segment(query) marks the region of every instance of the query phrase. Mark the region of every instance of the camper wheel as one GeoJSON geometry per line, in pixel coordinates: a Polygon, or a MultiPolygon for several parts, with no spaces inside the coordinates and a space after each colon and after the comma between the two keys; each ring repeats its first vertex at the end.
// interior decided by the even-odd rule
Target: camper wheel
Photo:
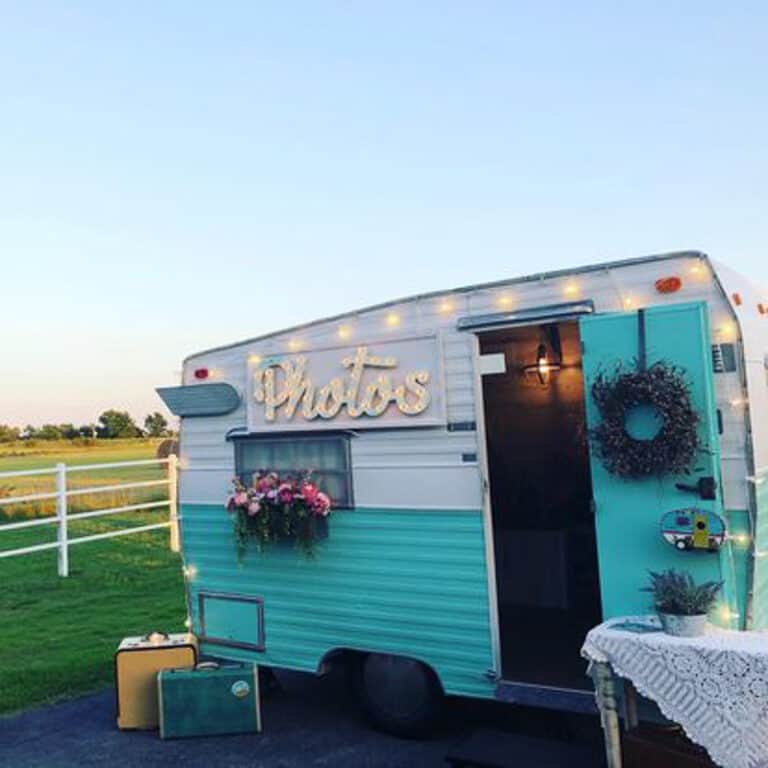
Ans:
{"type": "Polygon", "coordinates": [[[433,670],[418,661],[399,656],[373,653],[364,656],[359,660],[357,686],[361,703],[369,718],[377,728],[398,736],[413,737],[421,735],[430,729],[437,719],[440,712],[443,695],[439,681],[433,670]]]}

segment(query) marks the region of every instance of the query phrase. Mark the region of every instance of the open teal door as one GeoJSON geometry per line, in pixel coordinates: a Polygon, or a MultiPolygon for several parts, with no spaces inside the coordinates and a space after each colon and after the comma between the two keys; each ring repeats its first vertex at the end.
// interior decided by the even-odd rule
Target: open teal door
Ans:
{"type": "MultiPolygon", "coordinates": [[[[602,420],[593,395],[593,385],[600,372],[609,373],[619,366],[626,371],[664,361],[681,368],[689,384],[692,404],[700,419],[698,424],[700,448],[688,475],[665,474],[628,480],[608,470],[593,441],[590,447],[603,617],[651,613],[650,596],[640,590],[646,584],[649,570],[679,569],[689,571],[695,579],[725,581],[721,605],[713,620],[722,625],[738,627],[737,588],[727,539],[718,552],[699,547],[687,549],[685,541],[661,534],[679,521],[684,529],[685,514],[668,516],[662,526],[664,516],[677,510],[698,510],[699,520],[716,521],[712,513],[724,519],[720,475],[718,420],[714,396],[708,310],[704,302],[647,308],[643,310],[583,317],[580,321],[588,428],[592,431],[602,420]]],[[[627,423],[631,436],[649,440],[658,430],[658,416],[650,409],[632,409],[627,423]]]]}

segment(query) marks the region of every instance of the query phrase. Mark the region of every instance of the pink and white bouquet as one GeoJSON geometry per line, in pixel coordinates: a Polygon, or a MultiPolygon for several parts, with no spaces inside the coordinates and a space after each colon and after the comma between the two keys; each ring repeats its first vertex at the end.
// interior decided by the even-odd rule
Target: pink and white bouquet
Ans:
{"type": "Polygon", "coordinates": [[[239,478],[233,478],[233,490],[227,500],[226,508],[234,516],[236,541],[240,552],[244,550],[249,540],[255,540],[260,547],[277,539],[294,539],[304,552],[311,553],[315,541],[318,537],[318,523],[328,517],[332,506],[331,499],[314,484],[308,472],[297,479],[290,477],[281,478],[274,472],[264,473],[255,473],[249,486],[241,482],[239,478]]]}

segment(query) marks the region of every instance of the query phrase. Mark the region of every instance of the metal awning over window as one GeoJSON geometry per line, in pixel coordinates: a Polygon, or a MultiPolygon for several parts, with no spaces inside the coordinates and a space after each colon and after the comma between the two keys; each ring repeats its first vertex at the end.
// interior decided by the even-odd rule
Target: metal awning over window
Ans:
{"type": "Polygon", "coordinates": [[[541,323],[549,321],[559,321],[576,318],[582,315],[594,313],[594,303],[590,301],[579,301],[497,313],[460,317],[457,321],[457,329],[462,330],[476,330],[496,328],[515,325],[541,323]]]}

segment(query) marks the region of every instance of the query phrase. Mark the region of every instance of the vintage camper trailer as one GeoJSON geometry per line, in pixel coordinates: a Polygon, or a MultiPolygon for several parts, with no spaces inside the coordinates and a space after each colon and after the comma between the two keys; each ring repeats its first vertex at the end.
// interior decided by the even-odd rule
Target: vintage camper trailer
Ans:
{"type": "Polygon", "coordinates": [[[205,654],[316,673],[335,660],[355,662],[365,704],[379,724],[403,732],[424,722],[441,693],[587,711],[593,702],[579,650],[586,631],[606,617],[649,613],[648,595],[641,591],[649,570],[676,568],[725,583],[713,621],[732,628],[768,627],[768,501],[759,468],[768,465],[768,298],[700,252],[681,252],[442,291],[383,304],[194,354],[184,362],[182,385],[158,390],[170,409],[181,417],[180,514],[190,622],[205,654]],[[289,546],[254,547],[238,558],[225,501],[234,474],[246,478],[259,469],[290,473],[309,468],[334,502],[327,533],[310,557],[289,546]],[[662,372],[648,401],[615,388],[621,372],[662,372]],[[620,405],[618,433],[597,434],[609,417],[597,390],[620,405]]]}

